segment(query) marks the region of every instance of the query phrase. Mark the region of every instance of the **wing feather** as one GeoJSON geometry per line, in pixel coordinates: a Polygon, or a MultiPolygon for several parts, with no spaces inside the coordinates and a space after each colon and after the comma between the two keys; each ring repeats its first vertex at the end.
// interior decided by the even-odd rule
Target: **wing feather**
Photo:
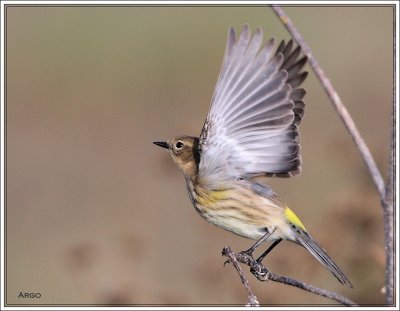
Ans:
{"type": "Polygon", "coordinates": [[[299,59],[301,52],[300,47],[294,47],[293,41],[282,41],[274,53],[275,39],[271,39],[263,45],[263,32],[258,27],[252,37],[249,26],[245,25],[238,39],[233,28],[229,28],[227,43],[223,63],[211,102],[209,113],[201,133],[199,145],[200,151],[199,176],[217,182],[229,178],[249,178],[260,175],[285,177],[299,174],[301,169],[301,160],[298,127],[303,117],[305,105],[303,99],[306,93],[304,89],[299,87],[307,76],[307,72],[301,72],[307,60],[306,56],[299,59]]]}

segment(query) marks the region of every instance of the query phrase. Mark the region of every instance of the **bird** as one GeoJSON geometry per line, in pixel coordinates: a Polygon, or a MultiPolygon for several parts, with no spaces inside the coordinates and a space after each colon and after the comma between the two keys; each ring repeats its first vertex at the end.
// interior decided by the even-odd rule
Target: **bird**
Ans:
{"type": "Polygon", "coordinates": [[[292,39],[286,43],[283,39],[275,50],[276,41],[274,37],[263,43],[263,31],[259,26],[252,35],[249,25],[245,24],[238,38],[233,27],[229,28],[221,70],[213,93],[209,110],[199,137],[181,135],[165,141],[156,141],[152,143],[169,150],[174,162],[180,169],[184,176],[189,197],[196,211],[207,221],[234,234],[256,241],[245,253],[252,256],[255,249],[265,242],[273,242],[270,246],[256,261],[261,262],[271,250],[283,240],[290,241],[305,248],[342,284],[353,287],[348,278],[311,235],[297,216],[278,195],[267,184],[257,181],[257,177],[292,177],[301,173],[302,161],[300,150],[299,126],[304,116],[305,106],[303,99],[307,91],[301,85],[308,75],[303,69],[308,60],[307,56],[303,56],[300,46],[295,47],[292,39]]]}

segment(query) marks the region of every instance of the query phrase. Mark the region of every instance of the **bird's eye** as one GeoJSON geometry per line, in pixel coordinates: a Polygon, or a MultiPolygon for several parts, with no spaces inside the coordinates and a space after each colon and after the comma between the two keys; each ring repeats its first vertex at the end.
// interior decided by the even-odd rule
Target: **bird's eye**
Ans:
{"type": "Polygon", "coordinates": [[[183,142],[179,141],[178,141],[175,146],[177,148],[175,149],[180,149],[184,146],[183,142]]]}

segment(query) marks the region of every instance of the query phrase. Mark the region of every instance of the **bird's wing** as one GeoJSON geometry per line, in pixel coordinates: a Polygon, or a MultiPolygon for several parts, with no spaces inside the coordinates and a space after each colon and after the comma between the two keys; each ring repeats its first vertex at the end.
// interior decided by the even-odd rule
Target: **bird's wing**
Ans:
{"type": "Polygon", "coordinates": [[[287,177],[299,174],[301,169],[301,162],[298,127],[304,114],[304,103],[302,99],[306,93],[304,89],[297,87],[303,82],[307,75],[302,69],[307,60],[305,56],[299,59],[300,47],[293,49],[293,42],[282,42],[274,52],[275,39],[271,39],[261,48],[263,37],[262,30],[258,28],[252,38],[248,25],[245,25],[240,36],[237,40],[234,29],[230,27],[223,63],[213,96],[209,112],[200,136],[199,147],[200,152],[199,177],[214,176],[215,180],[230,178],[249,178],[259,175],[287,177]]]}

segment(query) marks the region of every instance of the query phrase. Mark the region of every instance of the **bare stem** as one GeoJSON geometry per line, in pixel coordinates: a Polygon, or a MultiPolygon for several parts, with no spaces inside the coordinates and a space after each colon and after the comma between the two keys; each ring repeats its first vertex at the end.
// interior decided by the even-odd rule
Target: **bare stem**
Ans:
{"type": "Polygon", "coordinates": [[[367,167],[380,196],[384,219],[385,248],[386,258],[385,286],[386,300],[389,305],[394,303],[394,215],[393,204],[394,182],[394,151],[395,145],[394,122],[395,100],[394,101],[392,124],[390,155],[388,171],[388,178],[386,186],[383,178],[365,142],[361,136],[353,120],[330,81],[313,55],[311,49],[290,19],[279,5],[272,5],[272,9],[307,56],[311,67],[323,86],[332,103],[342,120],[351,136],[363,159],[367,167]]]}
{"type": "Polygon", "coordinates": [[[387,181],[385,191],[385,196],[381,203],[383,208],[384,216],[385,249],[386,257],[385,285],[386,301],[388,305],[394,305],[394,264],[395,260],[394,245],[394,240],[395,236],[394,231],[394,178],[395,178],[394,174],[395,156],[394,149],[396,144],[395,139],[395,99],[392,112],[391,139],[391,145],[389,157],[387,181]]]}
{"type": "Polygon", "coordinates": [[[247,292],[248,296],[248,306],[259,306],[259,303],[257,298],[253,293],[251,289],[248,281],[244,275],[235,255],[231,250],[230,247],[225,247],[222,252],[222,255],[227,257],[228,259],[226,263],[228,262],[232,263],[235,268],[236,269],[247,292]]]}
{"type": "MultiPolygon", "coordinates": [[[[234,253],[229,247],[225,247],[221,253],[228,258],[228,262],[230,262],[234,265],[240,276],[244,285],[248,289],[243,281],[244,276],[238,262],[245,264],[250,267],[251,273],[257,277],[260,281],[266,281],[270,280],[299,288],[314,294],[322,296],[336,301],[344,305],[349,306],[356,306],[358,305],[349,299],[334,292],[318,288],[313,286],[294,279],[276,274],[268,270],[263,264],[258,262],[249,255],[244,253],[234,253]]],[[[249,295],[249,302],[250,300],[250,293],[249,295]]],[[[248,281],[246,281],[248,287],[248,281]]]]}

